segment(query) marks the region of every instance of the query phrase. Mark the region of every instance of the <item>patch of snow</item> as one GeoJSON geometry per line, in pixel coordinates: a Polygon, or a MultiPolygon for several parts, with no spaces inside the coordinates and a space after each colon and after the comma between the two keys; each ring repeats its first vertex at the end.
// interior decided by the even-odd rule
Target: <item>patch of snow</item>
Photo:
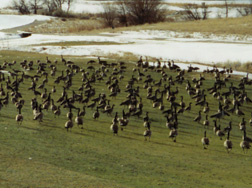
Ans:
{"type": "MultiPolygon", "coordinates": [[[[102,3],[104,3],[104,1],[86,1],[76,0],[70,7],[70,12],[79,13],[99,13],[104,12],[104,11],[102,3]]],[[[64,4],[63,5],[63,10],[65,10],[66,11],[68,7],[66,3],[64,4]]]]}
{"type": "Polygon", "coordinates": [[[8,7],[12,5],[12,1],[10,0],[1,0],[0,7],[0,8],[4,8],[8,7]]]}
{"type": "MultiPolygon", "coordinates": [[[[252,47],[251,43],[235,42],[229,43],[220,41],[217,37],[209,40],[193,38],[177,38],[169,37],[169,35],[176,35],[176,32],[171,32],[145,31],[138,32],[127,32],[117,33],[105,36],[68,36],[46,35],[32,35],[31,37],[12,40],[8,40],[8,45],[9,49],[14,50],[30,51],[42,53],[61,55],[61,54],[68,55],[82,56],[114,54],[121,54],[129,52],[140,56],[140,55],[165,59],[173,59],[178,61],[208,63],[206,64],[229,62],[238,62],[245,63],[252,60],[252,47]],[[45,43],[52,42],[62,42],[64,41],[71,41],[116,42],[121,44],[110,45],[66,46],[49,46],[45,43]],[[162,37],[162,40],[156,40],[156,37],[162,37]],[[45,44],[41,46],[34,46],[37,44],[45,44]]],[[[200,37],[199,33],[194,35],[200,37]]],[[[0,48],[1,50],[1,43],[0,48]]]]}
{"type": "Polygon", "coordinates": [[[167,8],[168,10],[175,11],[182,11],[185,9],[177,6],[173,6],[167,5],[163,7],[167,8]]]}
{"type": "Polygon", "coordinates": [[[35,21],[36,20],[40,21],[44,21],[52,19],[52,17],[39,15],[0,15],[0,21],[1,19],[0,26],[0,30],[5,29],[13,28],[29,24],[35,21]]]}
{"type": "Polygon", "coordinates": [[[3,40],[16,39],[21,38],[20,35],[16,34],[9,34],[1,32],[0,33],[0,41],[3,40]]]}

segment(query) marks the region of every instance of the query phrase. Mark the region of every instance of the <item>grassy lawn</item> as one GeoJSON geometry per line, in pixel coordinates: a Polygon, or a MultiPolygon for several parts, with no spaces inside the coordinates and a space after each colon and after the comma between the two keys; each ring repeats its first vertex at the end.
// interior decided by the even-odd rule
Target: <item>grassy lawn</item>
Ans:
{"type": "MultiPolygon", "coordinates": [[[[133,87],[139,86],[143,104],[143,114],[138,118],[134,116],[130,116],[128,126],[115,137],[109,128],[116,111],[121,118],[123,109],[129,111],[119,104],[127,98],[126,85],[133,75],[138,78],[137,72],[133,72],[134,64],[125,62],[127,67],[126,71],[121,74],[125,77],[119,81],[121,92],[114,98],[109,97],[110,92],[105,83],[114,68],[108,68],[107,77],[103,77],[104,80],[97,81],[91,84],[96,93],[94,98],[101,93],[105,93],[107,97],[115,107],[111,116],[100,112],[100,116],[97,120],[93,120],[92,116],[95,109],[86,108],[86,114],[84,118],[84,129],[80,128],[75,124],[71,131],[67,132],[64,126],[67,119],[66,115],[68,109],[61,107],[61,115],[55,118],[51,110],[43,110],[44,115],[43,122],[34,121],[30,101],[35,97],[32,91],[28,90],[31,85],[31,79],[26,79],[20,84],[19,90],[25,102],[22,112],[24,120],[21,126],[14,120],[18,112],[14,104],[10,101],[8,105],[3,107],[0,112],[0,187],[121,187],[237,187],[251,187],[252,170],[251,151],[245,154],[240,147],[242,133],[237,126],[242,118],[234,114],[219,121],[223,129],[231,120],[233,127],[230,138],[233,143],[233,150],[228,154],[223,145],[225,138],[221,141],[213,132],[213,123],[211,118],[208,129],[201,124],[205,118],[203,112],[201,123],[197,123],[193,121],[201,108],[195,105],[195,101],[187,93],[185,89],[186,83],[171,85],[171,90],[175,91],[177,86],[179,91],[175,101],[180,103],[180,96],[184,96],[186,106],[192,101],[192,111],[178,115],[178,133],[177,142],[173,142],[169,137],[170,130],[165,126],[166,120],[161,110],[152,107],[152,102],[146,98],[146,91],[143,87],[144,80],[136,82],[133,87]],[[145,129],[143,125],[143,118],[148,110],[151,123],[152,136],[150,141],[144,141],[143,133],[145,129]],[[209,149],[204,150],[201,142],[205,128],[210,141],[209,149]]],[[[46,55],[32,53],[10,52],[1,52],[0,62],[16,60],[16,64],[6,70],[25,70],[20,67],[20,63],[25,59],[34,61],[34,70],[24,72],[29,75],[35,75],[38,67],[36,60],[46,63],[46,55]]],[[[48,64],[44,71],[49,73],[48,81],[45,85],[49,93],[54,85],[57,91],[51,95],[58,107],[56,102],[61,95],[64,83],[55,84],[54,80],[69,68],[62,63],[59,56],[48,56],[51,61],[58,60],[56,75],[52,78],[48,64]]],[[[78,88],[82,85],[82,72],[74,73],[72,85],[67,92],[70,98],[73,90],[79,94],[78,88]]],[[[251,104],[244,103],[240,109],[244,112],[247,123],[247,136],[251,137],[252,131],[248,122],[251,116],[251,104]]],[[[89,72],[88,79],[95,72],[87,69],[87,59],[80,57],[63,57],[67,60],[73,60],[79,66],[89,72]]],[[[206,91],[210,109],[209,115],[214,114],[218,109],[218,100],[206,91]]],[[[205,79],[201,88],[207,89],[213,86],[214,80],[214,74],[204,74],[205,79]]],[[[157,82],[163,76],[155,70],[149,70],[145,73],[141,67],[140,70],[146,75],[150,75],[157,82]]],[[[240,78],[231,75],[230,80],[226,83],[227,87],[222,87],[221,92],[227,91],[232,81],[237,88],[240,78]]],[[[192,78],[199,78],[199,73],[186,73],[184,78],[190,80],[193,87],[192,78]]],[[[163,69],[168,76],[172,76],[174,81],[178,73],[167,69],[163,69]]],[[[252,87],[246,85],[245,90],[252,99],[252,87]]],[[[165,110],[171,106],[164,95],[165,110]]],[[[74,106],[81,108],[87,104],[75,102],[74,106]]],[[[41,75],[37,82],[37,86],[41,84],[45,76],[41,75]]],[[[6,80],[0,82],[7,93],[6,80]]],[[[100,64],[94,63],[95,70],[99,70],[100,64]]],[[[42,103],[41,97],[37,96],[38,103],[42,103]]],[[[118,60],[108,60],[109,64],[118,60]]],[[[162,83],[161,90],[168,81],[162,83]]],[[[77,111],[73,109],[74,119],[77,111]]],[[[20,79],[23,73],[18,73],[20,79]]],[[[153,90],[157,89],[157,86],[153,86],[153,90]]],[[[16,80],[10,77],[11,82],[16,80]]]]}

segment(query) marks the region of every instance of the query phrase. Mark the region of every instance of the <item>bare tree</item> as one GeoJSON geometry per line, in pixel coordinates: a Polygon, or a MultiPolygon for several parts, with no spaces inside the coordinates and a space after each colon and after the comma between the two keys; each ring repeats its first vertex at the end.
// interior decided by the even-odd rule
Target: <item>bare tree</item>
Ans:
{"type": "Polygon", "coordinates": [[[204,20],[208,18],[208,8],[205,4],[204,2],[202,5],[203,6],[200,6],[196,4],[189,4],[185,5],[184,10],[185,8],[185,13],[186,19],[191,20],[198,20],[202,19],[204,20]],[[202,10],[200,13],[200,9],[202,10]]]}
{"type": "Polygon", "coordinates": [[[209,14],[208,9],[208,8],[205,3],[202,3],[202,19],[205,20],[208,18],[208,12],[209,14]]]}
{"type": "Polygon", "coordinates": [[[103,4],[103,8],[104,10],[103,15],[102,13],[106,26],[108,26],[114,28],[114,21],[116,20],[117,16],[117,7],[115,5],[106,3],[107,4],[103,4]]]}
{"type": "MultiPolygon", "coordinates": [[[[162,7],[162,0],[122,0],[121,3],[122,4],[124,5],[125,11],[127,15],[127,22],[128,20],[131,24],[135,24],[154,23],[159,21],[163,21],[165,17],[164,13],[164,9],[162,7]]],[[[125,15],[125,13],[121,14],[124,15],[125,15]]]]}
{"type": "Polygon", "coordinates": [[[127,27],[128,25],[127,13],[125,3],[122,1],[121,1],[117,4],[119,5],[118,8],[118,16],[119,22],[127,27]]]}
{"type": "Polygon", "coordinates": [[[225,0],[226,13],[226,18],[228,18],[228,5],[227,0],[225,0]]]}
{"type": "Polygon", "coordinates": [[[249,3],[246,7],[238,8],[237,9],[238,13],[242,16],[247,16],[252,14],[252,0],[250,0],[250,5],[249,3]]]}
{"type": "Polygon", "coordinates": [[[12,5],[13,3],[13,8],[17,10],[18,10],[19,13],[24,14],[30,14],[30,12],[28,4],[26,0],[13,0],[12,5]]]}
{"type": "Polygon", "coordinates": [[[57,5],[54,0],[43,0],[44,2],[43,1],[44,5],[46,5],[48,13],[51,14],[56,10],[57,10],[57,5]]]}
{"type": "Polygon", "coordinates": [[[42,0],[31,0],[29,3],[30,7],[33,11],[34,14],[37,14],[37,11],[42,8],[42,0]]]}
{"type": "Polygon", "coordinates": [[[55,5],[56,3],[57,9],[62,10],[62,5],[67,1],[65,0],[51,0],[54,1],[55,5]]]}
{"type": "Polygon", "coordinates": [[[67,0],[67,6],[68,4],[67,10],[67,14],[69,12],[71,4],[72,4],[73,0],[67,0]]]}

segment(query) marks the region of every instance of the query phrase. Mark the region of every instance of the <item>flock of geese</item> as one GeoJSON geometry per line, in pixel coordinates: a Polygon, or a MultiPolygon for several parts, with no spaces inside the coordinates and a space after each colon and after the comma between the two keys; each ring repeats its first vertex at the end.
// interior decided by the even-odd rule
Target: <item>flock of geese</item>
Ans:
{"type": "MultiPolygon", "coordinates": [[[[183,70],[172,61],[164,62],[157,61],[155,66],[151,64],[147,61],[143,61],[142,56],[136,63],[129,80],[126,81],[125,91],[127,95],[124,101],[120,101],[120,105],[122,112],[121,118],[118,112],[113,112],[115,105],[110,103],[122,92],[122,81],[124,79],[127,66],[125,62],[112,63],[102,60],[98,56],[98,61],[92,60],[88,61],[84,68],[71,61],[67,61],[61,55],[61,61],[50,61],[48,57],[45,62],[38,60],[35,62],[25,60],[19,63],[15,61],[11,63],[5,61],[0,67],[0,110],[8,105],[10,100],[15,105],[18,111],[16,118],[17,123],[21,126],[24,119],[22,112],[22,108],[26,102],[23,98],[20,87],[25,81],[30,82],[30,86],[27,91],[33,94],[30,102],[34,120],[42,122],[44,117],[43,110],[51,110],[56,118],[61,115],[61,108],[68,109],[65,127],[67,131],[72,129],[75,124],[83,130],[84,118],[87,109],[93,110],[93,120],[99,119],[101,113],[106,114],[113,117],[110,128],[114,135],[117,135],[119,130],[123,131],[128,124],[131,117],[135,117],[143,120],[143,125],[145,128],[143,135],[145,140],[150,139],[152,134],[151,127],[151,119],[148,112],[143,110],[147,100],[151,102],[152,106],[156,110],[160,110],[166,120],[166,127],[170,129],[169,136],[175,143],[178,135],[179,120],[184,112],[190,112],[194,105],[200,108],[198,114],[193,120],[209,128],[210,122],[209,118],[213,119],[214,126],[213,128],[214,134],[221,139],[225,136],[224,146],[229,153],[232,149],[233,145],[230,136],[232,129],[232,121],[222,130],[218,122],[226,116],[242,116],[243,118],[238,127],[243,133],[242,139],[239,146],[246,152],[251,146],[252,139],[246,136],[246,122],[244,116],[244,112],[240,108],[243,104],[252,102],[248,95],[246,88],[252,84],[252,82],[247,76],[240,79],[238,86],[235,86],[230,80],[232,69],[224,68],[222,71],[215,67],[203,71],[198,78],[189,79],[184,76],[198,70],[198,67],[188,66],[188,70],[183,70]],[[217,113],[210,114],[209,100],[207,102],[207,93],[219,102],[217,113]],[[194,102],[189,102],[187,106],[181,93],[177,87],[185,83],[185,89],[187,93],[194,102]],[[204,74],[213,74],[214,80],[212,87],[208,88],[203,88],[205,79],[204,74]],[[105,82],[109,94],[99,93],[94,85],[96,82],[105,82]],[[59,98],[52,97],[59,85],[61,85],[63,90],[59,98]],[[81,85],[76,89],[73,88],[75,79],[81,79],[81,85]],[[151,72],[157,72],[160,76],[160,80],[155,80],[152,75],[151,72]],[[146,93],[146,98],[140,94],[143,89],[146,93]],[[59,63],[65,70],[58,71],[59,63]],[[74,119],[73,109],[78,111],[74,119]],[[229,89],[224,92],[220,89],[224,87],[229,89]],[[49,89],[49,81],[54,85],[49,89]],[[169,72],[172,72],[177,76],[173,77],[169,72]],[[140,90],[139,83],[144,84],[140,90]],[[170,105],[165,105],[165,98],[168,103],[170,105]],[[205,120],[203,120],[203,112],[205,115],[205,120]],[[77,74],[82,76],[77,78],[77,74]]],[[[204,135],[201,141],[204,149],[208,148],[210,141],[205,130],[204,135]]],[[[252,118],[248,123],[252,126],[252,118]]]]}

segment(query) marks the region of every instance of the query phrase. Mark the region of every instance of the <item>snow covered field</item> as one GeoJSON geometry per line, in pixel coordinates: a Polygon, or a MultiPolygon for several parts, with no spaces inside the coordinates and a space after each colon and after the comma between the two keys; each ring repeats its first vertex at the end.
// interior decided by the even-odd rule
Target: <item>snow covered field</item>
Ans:
{"type": "Polygon", "coordinates": [[[29,24],[35,21],[35,20],[39,21],[43,21],[50,20],[51,18],[51,17],[39,15],[0,15],[0,30],[5,29],[13,28],[18,27],[20,26],[29,24]]]}
{"type": "Polygon", "coordinates": [[[104,56],[107,54],[123,54],[128,52],[141,56],[139,55],[165,59],[163,60],[172,59],[177,61],[206,63],[208,64],[226,62],[239,62],[243,63],[251,61],[252,57],[252,38],[240,39],[235,38],[235,36],[220,37],[214,36],[209,36],[207,40],[199,33],[194,33],[191,38],[184,38],[184,33],[180,33],[165,31],[141,31],[137,32],[104,33],[103,35],[91,36],[73,36],[43,35],[33,35],[27,38],[2,40],[0,44],[0,49],[4,50],[5,49],[21,51],[30,51],[49,54],[85,56],[98,55],[104,56]],[[105,46],[104,45],[72,46],[52,46],[46,45],[46,43],[59,42],[63,42],[66,41],[101,42],[108,42],[119,43],[105,46]]]}
{"type": "MultiPolygon", "coordinates": [[[[230,35],[216,36],[215,35],[205,36],[200,33],[195,33],[191,34],[187,33],[182,33],[167,31],[157,31],[152,31],[127,32],[113,33],[103,33],[102,35],[92,36],[74,36],[42,35],[33,34],[31,37],[25,38],[21,38],[17,35],[13,35],[2,33],[0,33],[0,50],[30,51],[42,53],[71,55],[82,56],[114,54],[120,54],[122,55],[129,52],[141,56],[139,55],[165,59],[163,60],[172,59],[178,61],[208,63],[206,64],[229,62],[239,62],[244,63],[252,61],[252,37],[239,38],[239,37],[230,35]],[[105,47],[104,45],[72,46],[50,46],[45,43],[59,42],[63,42],[66,41],[101,42],[111,42],[119,44],[108,45],[105,47]]],[[[0,19],[5,20],[4,22],[0,22],[0,27],[1,29],[19,26],[23,24],[28,24],[36,20],[46,20],[51,19],[50,17],[40,16],[27,16],[1,15],[0,19]]]]}

